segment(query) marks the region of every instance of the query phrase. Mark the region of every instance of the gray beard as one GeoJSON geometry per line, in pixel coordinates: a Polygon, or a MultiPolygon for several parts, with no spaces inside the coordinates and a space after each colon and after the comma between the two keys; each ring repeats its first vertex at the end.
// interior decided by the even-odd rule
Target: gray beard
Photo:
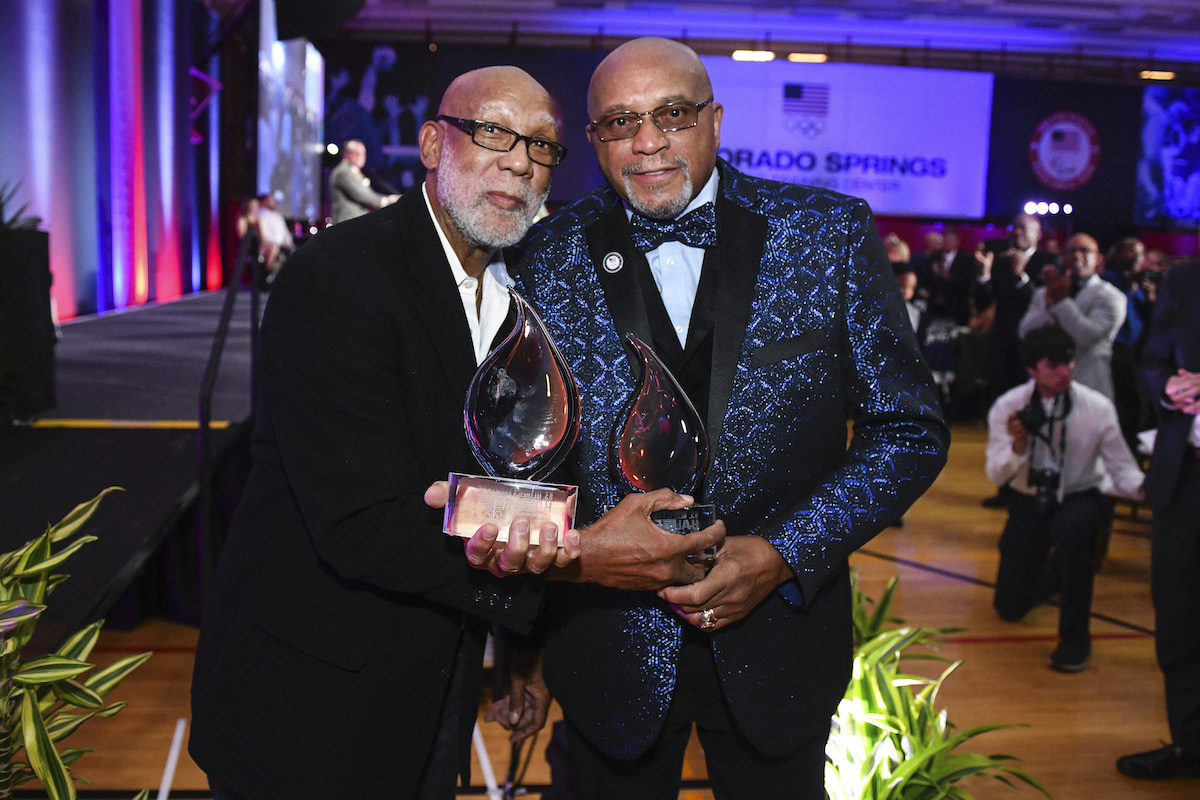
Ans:
{"type": "Polygon", "coordinates": [[[642,169],[642,165],[633,165],[622,170],[622,180],[624,184],[627,201],[638,213],[648,218],[661,220],[672,219],[681,214],[690,202],[693,194],[693,186],[688,163],[682,159],[669,159],[666,163],[680,168],[684,175],[684,184],[677,197],[655,196],[660,202],[654,206],[647,205],[635,198],[631,176],[634,172],[642,169]]]}
{"type": "Polygon", "coordinates": [[[471,246],[483,249],[495,250],[514,245],[524,237],[548,195],[548,191],[538,196],[525,183],[516,183],[504,187],[505,191],[519,196],[524,203],[524,207],[508,211],[492,206],[484,195],[484,187],[464,177],[448,148],[443,148],[441,161],[436,174],[437,195],[444,209],[457,230],[471,246]]]}

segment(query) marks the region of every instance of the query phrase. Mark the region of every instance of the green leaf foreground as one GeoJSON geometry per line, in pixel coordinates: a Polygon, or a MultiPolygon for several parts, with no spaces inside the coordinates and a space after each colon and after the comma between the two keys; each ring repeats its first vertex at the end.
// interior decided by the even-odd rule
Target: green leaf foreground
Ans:
{"type": "MultiPolygon", "coordinates": [[[[0,555],[0,800],[11,798],[14,788],[37,777],[51,800],[70,800],[76,797],[75,782],[84,780],[73,774],[73,766],[88,750],[79,748],[57,749],[58,745],[89,719],[111,717],[125,707],[124,701],[104,705],[104,698],[126,677],[151,656],[147,653],[126,656],[98,670],[88,660],[98,640],[103,621],[94,622],[69,636],[54,653],[24,661],[23,652],[35,630],[49,595],[68,575],[57,572],[96,536],[78,534],[105,496],[120,489],[112,486],[87,502],[79,504],[58,523],[16,550],[0,555]]],[[[149,790],[142,791],[135,800],[149,798],[149,790]]]]}
{"type": "Polygon", "coordinates": [[[48,684],[73,678],[92,667],[89,663],[54,655],[47,655],[24,664],[12,675],[12,681],[25,686],[48,684]]]}
{"type": "Polygon", "coordinates": [[[21,719],[25,749],[28,756],[30,765],[52,800],[74,800],[76,793],[66,767],[63,763],[46,729],[42,715],[29,692],[22,696],[22,710],[21,719]]]}
{"type": "Polygon", "coordinates": [[[903,622],[889,614],[898,579],[891,578],[873,612],[867,608],[873,601],[858,590],[857,576],[852,572],[855,655],[852,667],[852,679],[834,717],[826,749],[825,788],[829,800],[974,800],[973,796],[957,783],[969,778],[990,778],[1014,788],[1019,781],[1052,798],[1043,784],[1013,764],[1018,759],[1006,754],[983,755],[956,751],[980,735],[1013,726],[989,723],[956,733],[946,711],[936,709],[937,694],[945,680],[964,662],[953,662],[930,651],[909,652],[910,648],[927,646],[958,628],[928,629],[884,626],[903,622]],[[902,672],[901,660],[937,660],[948,664],[935,679],[902,672]]]}

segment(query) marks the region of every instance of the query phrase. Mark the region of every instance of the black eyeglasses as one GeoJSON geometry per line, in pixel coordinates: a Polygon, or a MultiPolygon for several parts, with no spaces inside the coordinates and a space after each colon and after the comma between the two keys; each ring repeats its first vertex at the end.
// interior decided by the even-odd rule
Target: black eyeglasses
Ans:
{"type": "Polygon", "coordinates": [[[589,123],[588,129],[596,134],[597,138],[603,142],[631,138],[637,134],[642,123],[642,117],[650,116],[659,130],[665,133],[673,132],[694,127],[698,124],[700,111],[712,103],[712,99],[698,103],[670,103],[646,112],[623,111],[611,113],[589,123]]]}
{"type": "Polygon", "coordinates": [[[500,152],[509,152],[521,141],[525,141],[529,158],[536,163],[550,167],[556,166],[564,160],[567,150],[562,144],[543,138],[522,135],[510,129],[491,122],[440,115],[435,119],[448,123],[459,130],[470,135],[475,144],[489,150],[500,152]]]}

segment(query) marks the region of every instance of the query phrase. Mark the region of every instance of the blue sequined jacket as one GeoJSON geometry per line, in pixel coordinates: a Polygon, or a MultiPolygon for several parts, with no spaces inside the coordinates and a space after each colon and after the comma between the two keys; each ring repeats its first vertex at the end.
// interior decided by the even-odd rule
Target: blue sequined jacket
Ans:
{"type": "MultiPolygon", "coordinates": [[[[867,204],[833,192],[745,176],[720,160],[719,246],[706,255],[705,270],[716,267],[719,280],[707,427],[713,444],[708,493],[731,535],[746,534],[768,538],[792,568],[796,580],[775,592],[744,620],[713,635],[712,645],[726,698],[741,729],[760,750],[781,754],[828,732],[829,720],[847,685],[852,652],[848,556],[900,515],[926,490],[944,465],[949,438],[928,368],[924,364],[867,204]]],[[[579,381],[583,411],[582,433],[569,461],[580,488],[579,526],[587,524],[622,493],[609,476],[606,447],[623,402],[634,388],[634,375],[620,339],[629,330],[650,341],[649,325],[633,275],[646,261],[630,244],[625,212],[616,194],[605,186],[563,210],[534,231],[516,273],[524,295],[537,307],[579,381]]],[[[547,625],[545,676],[565,712],[595,744],[616,757],[634,757],[653,744],[670,705],[684,625],[653,593],[617,591],[598,586],[553,584],[542,609],[547,625]]]]}

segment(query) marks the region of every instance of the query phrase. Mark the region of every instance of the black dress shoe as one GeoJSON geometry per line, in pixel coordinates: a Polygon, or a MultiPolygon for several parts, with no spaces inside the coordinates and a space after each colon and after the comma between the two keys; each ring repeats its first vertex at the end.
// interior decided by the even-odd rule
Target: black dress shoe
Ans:
{"type": "Polygon", "coordinates": [[[1012,490],[1006,485],[1000,487],[996,494],[981,501],[981,505],[986,508],[994,509],[1006,507],[1007,503],[1008,493],[1012,490]]]}
{"type": "Polygon", "coordinates": [[[1168,745],[1158,749],[1125,756],[1118,759],[1116,765],[1119,772],[1128,777],[1145,780],[1157,780],[1181,776],[1200,777],[1200,755],[1185,754],[1174,745],[1168,745]]]}
{"type": "Polygon", "coordinates": [[[1049,666],[1054,670],[1065,673],[1078,673],[1084,670],[1090,658],[1090,645],[1074,646],[1063,643],[1059,645],[1049,658],[1049,666]]]}

